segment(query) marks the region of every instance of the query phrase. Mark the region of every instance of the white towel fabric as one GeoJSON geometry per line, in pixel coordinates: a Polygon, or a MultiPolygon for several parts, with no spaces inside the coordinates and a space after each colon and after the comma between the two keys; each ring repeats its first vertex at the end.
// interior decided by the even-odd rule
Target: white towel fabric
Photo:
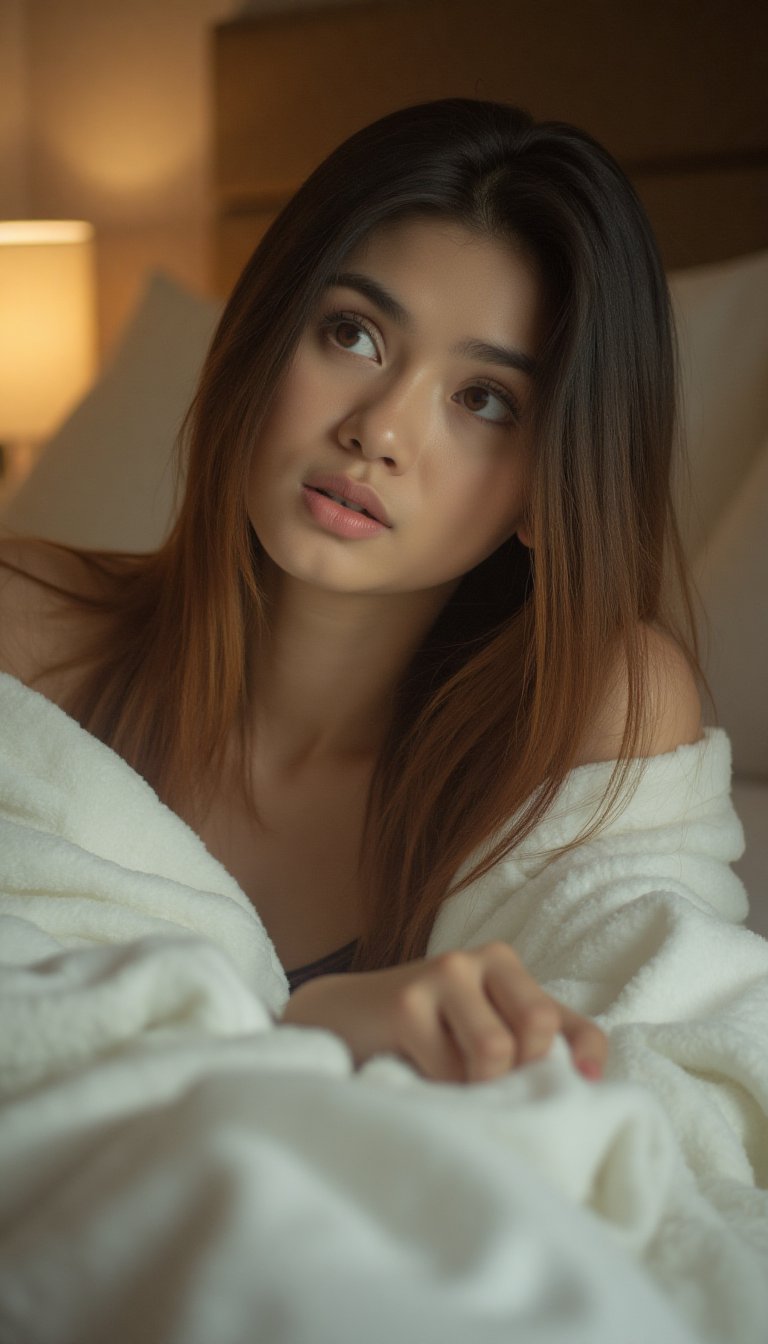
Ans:
{"type": "Polygon", "coordinates": [[[768,1314],[768,943],[740,927],[747,898],[728,866],[742,850],[741,829],[729,799],[730,751],[723,732],[648,763],[631,802],[599,836],[559,859],[546,857],[582,827],[608,779],[610,764],[574,770],[551,814],[506,862],[444,904],[433,931],[429,952],[509,938],[536,977],[558,998],[599,1019],[611,1037],[608,1079],[590,1086],[575,1073],[561,1041],[546,1059],[490,1084],[461,1087],[426,1082],[395,1058],[379,1057],[355,1073],[343,1042],[328,1033],[273,1024],[288,991],[283,969],[251,903],[199,840],[125,763],[50,703],[8,676],[0,676],[0,1337],[14,1344],[247,1344],[384,1344],[394,1339],[451,1344],[642,1344],[765,1343],[768,1314]]]}

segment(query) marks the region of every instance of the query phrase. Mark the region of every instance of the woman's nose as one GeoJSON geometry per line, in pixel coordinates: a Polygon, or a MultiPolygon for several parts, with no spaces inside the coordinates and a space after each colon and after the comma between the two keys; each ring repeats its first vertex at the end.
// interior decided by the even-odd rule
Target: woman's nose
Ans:
{"type": "Polygon", "coordinates": [[[339,423],[337,431],[339,441],[346,449],[360,452],[368,459],[384,458],[402,471],[408,467],[418,451],[419,444],[423,443],[427,429],[428,413],[424,388],[413,382],[406,387],[401,384],[393,385],[357,403],[339,423]]]}

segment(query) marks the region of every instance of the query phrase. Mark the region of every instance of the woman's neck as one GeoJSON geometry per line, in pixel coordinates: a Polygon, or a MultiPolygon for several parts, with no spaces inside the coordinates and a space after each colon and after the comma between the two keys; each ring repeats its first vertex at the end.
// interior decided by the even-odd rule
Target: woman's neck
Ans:
{"type": "Polygon", "coordinates": [[[254,653],[250,701],[253,707],[253,726],[261,760],[285,775],[317,762],[337,763],[376,755],[390,720],[393,692],[455,585],[418,593],[356,594],[333,592],[303,583],[271,567],[268,579],[269,636],[254,653]]]}

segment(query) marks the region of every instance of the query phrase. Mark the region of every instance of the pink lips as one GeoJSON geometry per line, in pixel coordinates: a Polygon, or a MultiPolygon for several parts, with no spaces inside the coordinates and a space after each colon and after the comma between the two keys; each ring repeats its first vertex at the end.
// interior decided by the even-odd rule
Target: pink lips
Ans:
{"type": "Polygon", "coordinates": [[[392,525],[383,503],[375,491],[364,483],[352,480],[343,475],[314,475],[303,484],[313,491],[328,491],[365,509],[372,518],[387,527],[392,525]]]}
{"type": "Polygon", "coordinates": [[[347,539],[360,540],[385,534],[388,529],[382,522],[344,506],[316,489],[304,485],[301,492],[305,507],[316,523],[326,531],[347,539]]]}

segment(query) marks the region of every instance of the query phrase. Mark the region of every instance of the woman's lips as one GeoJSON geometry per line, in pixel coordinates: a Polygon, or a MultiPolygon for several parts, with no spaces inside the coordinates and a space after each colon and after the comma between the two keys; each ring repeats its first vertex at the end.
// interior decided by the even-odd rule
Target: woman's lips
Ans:
{"type": "Polygon", "coordinates": [[[358,481],[341,474],[314,474],[303,484],[311,489],[329,492],[365,509],[369,515],[385,526],[390,527],[391,522],[381,499],[373,488],[363,482],[358,481]]]}
{"type": "Polygon", "coordinates": [[[385,532],[388,528],[384,523],[348,508],[327,497],[315,488],[305,485],[302,488],[302,496],[305,505],[315,521],[326,530],[340,536],[352,539],[360,539],[369,538],[385,532]]]}

